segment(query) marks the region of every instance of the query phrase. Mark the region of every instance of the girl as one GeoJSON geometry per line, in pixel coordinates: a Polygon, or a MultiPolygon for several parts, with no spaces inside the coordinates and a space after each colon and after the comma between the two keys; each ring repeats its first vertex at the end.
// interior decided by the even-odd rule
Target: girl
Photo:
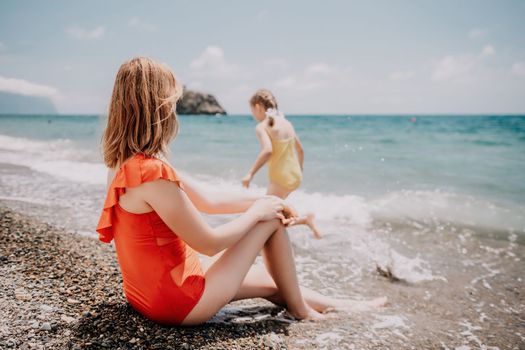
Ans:
{"type": "Polygon", "coordinates": [[[122,64],[117,74],[110,104],[107,125],[103,138],[104,163],[109,167],[107,194],[97,229],[101,241],[108,243],[114,240],[126,298],[133,307],[148,318],[159,323],[175,325],[196,325],[207,321],[220,309],[232,300],[261,297],[286,307],[289,313],[298,319],[319,319],[327,309],[361,306],[378,306],[383,300],[358,303],[350,300],[336,300],[299,286],[290,242],[285,228],[281,222],[286,205],[280,198],[273,196],[256,197],[223,193],[205,193],[189,179],[181,177],[163,157],[178,130],[178,121],[174,110],[182,90],[170,68],[148,58],[138,57],[122,64]],[[217,227],[210,227],[198,211],[210,214],[241,213],[234,220],[217,227]],[[197,253],[212,256],[224,252],[207,270],[203,269],[197,253]],[[252,268],[253,261],[262,249],[265,266],[252,268]]]}
{"type": "MultiPolygon", "coordinates": [[[[267,162],[269,182],[267,191],[267,195],[274,195],[283,199],[287,198],[291,192],[298,188],[301,182],[304,163],[304,152],[300,141],[292,125],[278,109],[277,101],[270,91],[261,88],[250,98],[250,106],[253,117],[259,122],[256,128],[256,135],[260,143],[261,149],[256,161],[242,181],[244,187],[248,188],[251,181],[256,172],[267,162]]],[[[293,218],[287,222],[288,226],[302,224],[306,224],[312,231],[315,238],[320,239],[322,235],[315,225],[315,215],[311,213],[304,217],[300,218],[293,213],[293,218]]]]}

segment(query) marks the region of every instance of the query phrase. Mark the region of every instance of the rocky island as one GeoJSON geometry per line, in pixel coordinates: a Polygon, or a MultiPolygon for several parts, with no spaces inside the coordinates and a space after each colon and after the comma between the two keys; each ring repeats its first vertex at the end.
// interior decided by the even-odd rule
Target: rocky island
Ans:
{"type": "Polygon", "coordinates": [[[188,114],[223,115],[227,114],[214,96],[210,94],[206,94],[199,92],[194,91],[184,88],[183,96],[179,101],[176,109],[178,114],[188,114]]]}

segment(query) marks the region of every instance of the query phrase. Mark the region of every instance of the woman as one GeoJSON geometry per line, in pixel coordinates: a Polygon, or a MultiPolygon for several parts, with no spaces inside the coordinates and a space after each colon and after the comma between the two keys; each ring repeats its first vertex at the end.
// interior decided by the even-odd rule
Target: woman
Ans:
{"type": "MultiPolygon", "coordinates": [[[[153,321],[165,324],[197,325],[209,320],[215,313],[232,300],[261,297],[286,307],[290,314],[299,319],[323,317],[321,313],[333,308],[355,305],[353,301],[342,301],[331,299],[299,286],[290,242],[282,222],[286,204],[275,196],[253,197],[241,195],[203,193],[189,179],[183,178],[162,158],[178,130],[178,122],[174,110],[182,90],[170,68],[148,58],[138,57],[122,64],[117,74],[110,105],[107,125],[103,138],[104,161],[110,170],[108,174],[108,193],[97,228],[100,240],[108,243],[114,240],[123,280],[123,287],[127,300],[138,311],[153,321]],[[199,211],[210,214],[241,213],[236,219],[217,227],[210,227],[202,218],[199,211]],[[202,268],[197,253],[212,256],[224,252],[205,272],[202,268]],[[262,249],[265,267],[251,267],[257,255],[262,249]]],[[[359,305],[378,305],[377,300],[359,305]]]]}

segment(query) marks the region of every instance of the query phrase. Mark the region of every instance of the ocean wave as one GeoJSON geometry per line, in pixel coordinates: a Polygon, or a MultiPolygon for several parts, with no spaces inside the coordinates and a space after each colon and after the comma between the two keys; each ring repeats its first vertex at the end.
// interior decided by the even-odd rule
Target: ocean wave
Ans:
{"type": "Polygon", "coordinates": [[[105,184],[106,180],[106,168],[102,163],[89,161],[97,158],[97,154],[93,151],[82,149],[71,140],[67,139],[56,139],[51,141],[37,140],[0,135],[0,162],[24,166],[39,172],[45,173],[55,177],[62,178],[72,181],[83,183],[98,184],[105,184]]]}
{"type": "MultiPolygon", "coordinates": [[[[374,223],[380,222],[384,223],[409,225],[413,227],[419,223],[426,227],[446,224],[453,227],[464,227],[525,233],[525,206],[518,204],[492,201],[464,194],[437,190],[404,190],[391,192],[380,196],[368,198],[355,195],[340,195],[317,192],[309,192],[300,189],[289,196],[288,201],[301,213],[313,212],[319,220],[328,221],[336,221],[365,228],[371,228],[374,223]]],[[[240,193],[247,191],[234,182],[206,175],[196,176],[197,183],[204,188],[211,190],[221,189],[227,192],[240,193]]],[[[252,184],[250,191],[252,193],[264,194],[266,189],[252,184]]]]}
{"type": "Polygon", "coordinates": [[[22,152],[24,156],[33,157],[38,157],[48,159],[53,159],[77,161],[94,162],[100,161],[100,156],[98,150],[87,149],[83,146],[70,139],[37,140],[20,137],[16,137],[0,134],[0,151],[13,152],[22,152]]]}
{"type": "Polygon", "coordinates": [[[393,192],[372,200],[368,204],[373,219],[394,223],[418,222],[426,225],[447,224],[453,226],[510,231],[525,232],[525,206],[515,203],[493,201],[464,194],[444,191],[438,189],[430,191],[412,190],[405,190],[393,192]]]}
{"type": "MultiPolygon", "coordinates": [[[[452,226],[516,232],[521,233],[525,232],[525,205],[508,202],[499,202],[476,197],[470,195],[439,190],[400,190],[373,197],[369,197],[347,194],[334,194],[319,192],[311,192],[300,189],[289,196],[289,200],[301,213],[314,212],[319,220],[349,223],[365,228],[370,227],[379,221],[394,224],[420,224],[428,227],[443,223],[452,226]]],[[[68,139],[46,141],[36,140],[0,135],[0,162],[25,166],[42,173],[79,183],[95,184],[103,186],[106,182],[106,167],[101,162],[85,161],[85,159],[94,159],[99,155],[95,151],[82,149],[79,145],[68,139]]],[[[264,194],[265,188],[252,185],[250,190],[243,189],[238,182],[203,174],[197,174],[194,178],[203,188],[211,190],[221,189],[226,192],[246,192],[264,194]]]]}
{"type": "Polygon", "coordinates": [[[19,151],[39,153],[52,152],[66,150],[71,147],[72,141],[68,139],[56,139],[52,141],[41,141],[37,140],[18,137],[9,136],[5,135],[0,135],[0,149],[8,151],[19,151]]]}
{"type": "Polygon", "coordinates": [[[472,143],[476,145],[485,146],[512,146],[512,144],[508,142],[501,141],[483,140],[473,140],[472,143]]]}

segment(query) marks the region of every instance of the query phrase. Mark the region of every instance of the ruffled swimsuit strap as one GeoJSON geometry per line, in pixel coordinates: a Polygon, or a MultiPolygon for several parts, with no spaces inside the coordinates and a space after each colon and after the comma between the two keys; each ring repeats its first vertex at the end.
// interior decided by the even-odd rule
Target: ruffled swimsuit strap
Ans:
{"type": "Polygon", "coordinates": [[[162,179],[172,181],[182,188],[179,178],[173,168],[159,158],[147,156],[143,154],[136,154],[123,163],[116,173],[107,193],[106,199],[102,211],[96,230],[99,235],[99,240],[106,243],[110,243],[113,239],[114,235],[113,230],[113,225],[115,212],[114,207],[118,204],[120,196],[124,195],[126,188],[137,187],[143,183],[162,179]]]}

